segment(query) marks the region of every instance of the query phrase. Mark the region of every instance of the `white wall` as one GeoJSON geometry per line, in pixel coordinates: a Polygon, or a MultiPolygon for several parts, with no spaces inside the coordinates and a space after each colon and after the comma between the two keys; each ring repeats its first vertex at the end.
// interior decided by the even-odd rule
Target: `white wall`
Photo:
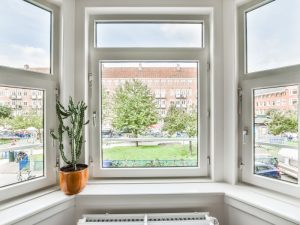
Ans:
{"type": "Polygon", "coordinates": [[[271,223],[267,222],[252,215],[235,208],[227,205],[224,207],[225,211],[224,213],[226,218],[226,224],[229,225],[271,225],[271,223]]]}

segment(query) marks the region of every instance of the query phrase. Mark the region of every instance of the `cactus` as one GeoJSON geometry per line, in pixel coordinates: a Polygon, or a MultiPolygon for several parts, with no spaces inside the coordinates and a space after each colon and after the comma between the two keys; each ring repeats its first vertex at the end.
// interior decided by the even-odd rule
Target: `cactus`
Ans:
{"type": "Polygon", "coordinates": [[[57,99],[56,104],[56,113],[58,118],[59,124],[57,134],[52,131],[51,132],[52,137],[59,142],[59,148],[60,154],[64,162],[68,165],[72,167],[75,172],[77,169],[77,163],[80,156],[83,142],[83,126],[87,124],[90,121],[84,122],[84,114],[87,107],[85,103],[81,101],[76,104],[75,105],[73,101],[70,96],[69,101],[68,108],[65,108],[57,99]],[[65,147],[63,143],[63,138],[65,131],[69,139],[70,148],[71,152],[71,160],[69,160],[65,154],[64,149],[65,147]]]}

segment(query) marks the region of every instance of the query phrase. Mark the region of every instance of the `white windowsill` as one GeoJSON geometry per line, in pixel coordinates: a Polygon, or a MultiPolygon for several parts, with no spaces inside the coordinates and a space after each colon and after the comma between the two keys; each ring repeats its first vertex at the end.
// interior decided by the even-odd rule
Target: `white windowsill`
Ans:
{"type": "Polygon", "coordinates": [[[136,198],[140,196],[158,196],[162,198],[167,195],[173,195],[176,199],[176,195],[214,196],[224,196],[224,203],[234,207],[242,206],[247,208],[251,207],[256,209],[273,215],[296,224],[300,224],[300,199],[294,198],[277,193],[241,184],[235,186],[224,183],[197,183],[193,182],[175,183],[170,181],[168,184],[161,181],[158,183],[131,183],[127,182],[121,183],[114,183],[106,181],[91,181],[83,191],[76,196],[67,196],[59,191],[53,191],[47,194],[32,199],[13,206],[8,207],[0,212],[0,218],[4,224],[10,224],[38,214],[44,211],[50,210],[52,214],[59,212],[70,207],[74,207],[76,203],[76,198],[83,199],[87,197],[116,196],[124,197],[129,196],[136,198]]]}

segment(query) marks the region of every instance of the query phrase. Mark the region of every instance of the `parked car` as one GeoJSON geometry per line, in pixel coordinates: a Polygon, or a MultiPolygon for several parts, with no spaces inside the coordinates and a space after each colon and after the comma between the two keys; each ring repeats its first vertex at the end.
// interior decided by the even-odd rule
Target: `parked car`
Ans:
{"type": "Polygon", "coordinates": [[[273,166],[277,168],[278,168],[278,159],[269,154],[255,154],[255,162],[258,162],[273,166]]]}
{"type": "Polygon", "coordinates": [[[278,162],[278,167],[281,172],[286,174],[292,177],[297,179],[298,177],[298,149],[286,148],[281,148],[278,153],[278,158],[279,164],[278,162]]]}
{"type": "Polygon", "coordinates": [[[275,167],[274,166],[259,162],[255,162],[255,174],[268,177],[279,179],[281,178],[280,171],[275,167]]]}

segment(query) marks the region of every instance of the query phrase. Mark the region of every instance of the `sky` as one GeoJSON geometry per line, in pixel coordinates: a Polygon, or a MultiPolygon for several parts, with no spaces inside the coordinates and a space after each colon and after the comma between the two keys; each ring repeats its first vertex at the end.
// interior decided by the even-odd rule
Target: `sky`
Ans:
{"type": "Polygon", "coordinates": [[[97,47],[143,47],[202,47],[202,24],[200,23],[189,24],[185,23],[97,23],[97,47]]]}
{"type": "MultiPolygon", "coordinates": [[[[255,10],[247,13],[248,51],[247,55],[248,59],[248,71],[252,72],[290,65],[299,64],[300,60],[300,0],[276,0],[255,10]]],[[[50,13],[22,0],[0,0],[0,65],[23,68],[26,63],[31,67],[49,67],[50,63],[50,23],[51,18],[50,13]]],[[[97,29],[98,45],[106,46],[141,46],[147,44],[148,47],[157,46],[188,47],[197,46],[201,46],[202,40],[202,28],[201,24],[184,24],[176,23],[146,24],[141,23],[137,24],[99,24],[97,29]]]]}
{"type": "Polygon", "coordinates": [[[297,64],[300,64],[300,0],[275,0],[268,4],[248,13],[247,16],[247,28],[248,40],[247,44],[248,54],[248,72],[252,72],[264,70],[297,64]]]}
{"type": "Polygon", "coordinates": [[[51,13],[33,5],[25,1],[19,0],[0,0],[1,4],[0,5],[0,65],[2,65],[19,68],[23,68],[26,63],[31,67],[45,67],[49,68],[50,64],[50,35],[51,13]]]}

